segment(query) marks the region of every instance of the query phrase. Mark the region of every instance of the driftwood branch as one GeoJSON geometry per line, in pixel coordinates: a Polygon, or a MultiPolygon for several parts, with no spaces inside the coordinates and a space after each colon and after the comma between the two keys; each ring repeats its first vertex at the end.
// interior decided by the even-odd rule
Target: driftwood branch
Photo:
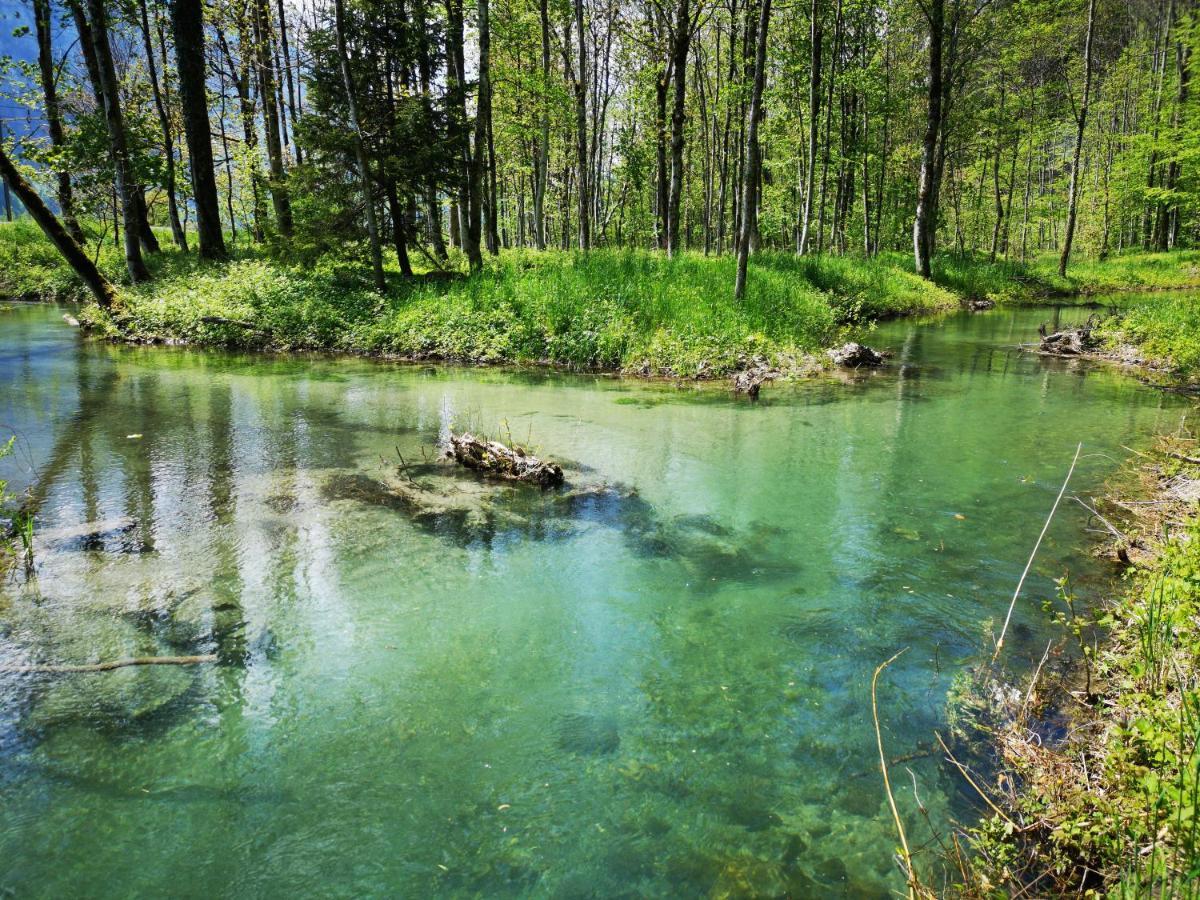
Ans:
{"type": "Polygon", "coordinates": [[[54,674],[106,672],[125,667],[163,665],[182,666],[215,663],[218,659],[216,654],[191,656],[165,656],[126,658],[92,664],[61,665],[47,664],[0,666],[0,673],[34,674],[39,673],[54,674]]]}
{"type": "Polygon", "coordinates": [[[510,447],[498,442],[478,438],[468,432],[460,435],[450,435],[448,455],[462,465],[492,477],[536,484],[544,488],[561,486],[564,481],[563,470],[557,464],[537,458],[518,445],[510,447]]]}

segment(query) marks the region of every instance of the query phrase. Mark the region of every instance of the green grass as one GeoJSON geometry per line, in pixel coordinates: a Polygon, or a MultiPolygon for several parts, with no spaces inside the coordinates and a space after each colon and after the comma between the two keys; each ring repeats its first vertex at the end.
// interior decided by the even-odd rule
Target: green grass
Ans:
{"type": "Polygon", "coordinates": [[[1138,298],[1103,323],[1100,333],[1111,348],[1132,344],[1143,357],[1177,375],[1192,379],[1200,375],[1200,299],[1194,294],[1158,294],[1138,298]]]}
{"type": "MultiPolygon", "coordinates": [[[[448,281],[407,281],[392,271],[389,292],[383,297],[369,290],[369,272],[361,261],[336,257],[290,262],[258,249],[240,249],[228,264],[208,265],[169,249],[150,261],[157,278],[147,285],[124,289],[115,325],[93,308],[82,316],[90,324],[145,340],[180,340],[202,345],[283,349],[321,349],[479,362],[542,362],[582,369],[624,369],[676,375],[721,375],[743,367],[747,359],[760,356],[783,366],[837,341],[847,331],[885,317],[952,308],[958,300],[952,293],[883,262],[826,257],[797,258],[790,254],[761,254],[752,261],[746,299],[733,302],[734,260],[686,253],[671,261],[656,253],[628,250],[578,253],[511,251],[489,260],[482,274],[448,281]],[[235,320],[253,327],[203,321],[215,318],[235,320]]],[[[83,300],[81,288],[30,222],[0,226],[0,294],[83,300]]],[[[98,257],[102,269],[116,281],[123,276],[122,258],[110,240],[98,257]]]]}
{"type": "MultiPolygon", "coordinates": [[[[383,298],[369,290],[369,271],[362,260],[335,256],[289,260],[261,247],[239,247],[228,264],[204,264],[171,248],[168,234],[162,232],[163,253],[146,257],[156,278],[151,284],[123,290],[124,307],[115,326],[93,310],[83,316],[90,324],[144,340],[177,340],[202,345],[288,349],[321,349],[482,362],[542,362],[579,368],[620,369],[682,375],[719,375],[741,368],[747,358],[761,356],[784,365],[841,339],[846,331],[887,317],[950,309],[962,298],[1022,303],[1115,290],[1178,287],[1200,281],[1200,251],[1120,255],[1101,263],[1078,259],[1066,281],[1055,275],[1056,261],[1048,256],[1029,265],[948,254],[936,258],[932,283],[914,276],[908,255],[888,252],[875,259],[764,253],[752,259],[746,301],[733,303],[734,260],[686,253],[671,261],[652,251],[608,250],[580,253],[509,251],[488,260],[483,274],[448,282],[407,281],[391,270],[391,289],[383,298]],[[201,321],[208,316],[250,323],[252,328],[201,321]]],[[[66,300],[84,300],[82,286],[30,220],[0,223],[0,296],[66,300]]],[[[1185,370],[1200,367],[1200,326],[1184,301],[1172,297],[1125,318],[1122,333],[1185,370]]],[[[123,256],[110,237],[95,255],[102,270],[118,283],[124,278],[123,256]]]]}

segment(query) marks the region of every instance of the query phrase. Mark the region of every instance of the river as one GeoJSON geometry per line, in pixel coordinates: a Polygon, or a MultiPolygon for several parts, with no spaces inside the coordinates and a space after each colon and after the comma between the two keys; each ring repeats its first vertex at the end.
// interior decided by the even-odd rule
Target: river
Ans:
{"type": "MultiPolygon", "coordinates": [[[[889,756],[919,753],[943,724],[951,681],[985,653],[1079,441],[1085,444],[1072,492],[1093,494],[1131,448],[1178,424],[1187,405],[1105,365],[1070,364],[1017,352],[1051,310],[1006,310],[882,324],[869,341],[896,351],[883,373],[767,386],[756,405],[720,390],[598,376],[105,345],[80,338],[51,306],[0,305],[0,438],[18,438],[0,473],[38,500],[35,570],[0,583],[0,665],[83,663],[131,656],[217,654],[217,664],[128,668],[97,674],[0,674],[0,889],[16,896],[700,896],[705,895],[884,896],[904,884],[891,857],[896,841],[878,771],[868,685],[875,665],[908,647],[880,682],[881,719],[889,756]],[[565,495],[489,485],[432,460],[449,429],[479,429],[564,462],[572,489],[565,495]]],[[[1054,630],[1041,606],[1064,571],[1092,599],[1113,574],[1088,556],[1087,513],[1067,502],[1057,515],[1017,609],[1005,650],[1014,668],[1033,667],[1054,630]]],[[[913,798],[914,783],[936,829],[977,814],[958,777],[934,756],[919,757],[893,775],[912,843],[931,839],[913,798]]]]}

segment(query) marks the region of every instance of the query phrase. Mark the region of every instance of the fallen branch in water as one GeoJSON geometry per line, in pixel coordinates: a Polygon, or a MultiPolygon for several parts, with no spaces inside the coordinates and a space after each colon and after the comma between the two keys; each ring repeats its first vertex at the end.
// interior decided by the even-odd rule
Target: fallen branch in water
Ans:
{"type": "Polygon", "coordinates": [[[903,825],[895,801],[890,783],[887,759],[884,749],[877,707],[877,681],[881,672],[909,648],[904,648],[876,668],[871,681],[871,692],[872,712],[882,775],[886,794],[901,845],[901,859],[907,878],[909,900],[915,900],[920,890],[920,885],[917,878],[903,825]]]}
{"type": "Polygon", "coordinates": [[[999,637],[997,641],[992,661],[995,662],[999,655],[1003,646],[1004,640],[1017,600],[1042,542],[1049,528],[1050,524],[1063,497],[1075,468],[1082,448],[1082,443],[1078,443],[1075,455],[1059,493],[1051,509],[1018,583],[1011,602],[999,637]]]}
{"type": "Polygon", "coordinates": [[[92,664],[59,665],[51,664],[20,665],[14,666],[0,666],[0,673],[42,674],[93,673],[111,671],[116,669],[134,666],[168,665],[181,666],[214,663],[219,659],[216,654],[191,656],[166,656],[127,658],[92,664]]]}

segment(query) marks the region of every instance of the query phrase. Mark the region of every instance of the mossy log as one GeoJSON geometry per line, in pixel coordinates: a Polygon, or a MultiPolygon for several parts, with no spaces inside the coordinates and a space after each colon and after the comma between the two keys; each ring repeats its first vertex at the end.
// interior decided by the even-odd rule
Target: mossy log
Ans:
{"type": "Polygon", "coordinates": [[[500,443],[479,438],[469,433],[450,436],[447,455],[466,467],[496,478],[532,483],[544,488],[561,486],[564,482],[563,468],[552,462],[540,460],[518,445],[510,447],[500,443]]]}

